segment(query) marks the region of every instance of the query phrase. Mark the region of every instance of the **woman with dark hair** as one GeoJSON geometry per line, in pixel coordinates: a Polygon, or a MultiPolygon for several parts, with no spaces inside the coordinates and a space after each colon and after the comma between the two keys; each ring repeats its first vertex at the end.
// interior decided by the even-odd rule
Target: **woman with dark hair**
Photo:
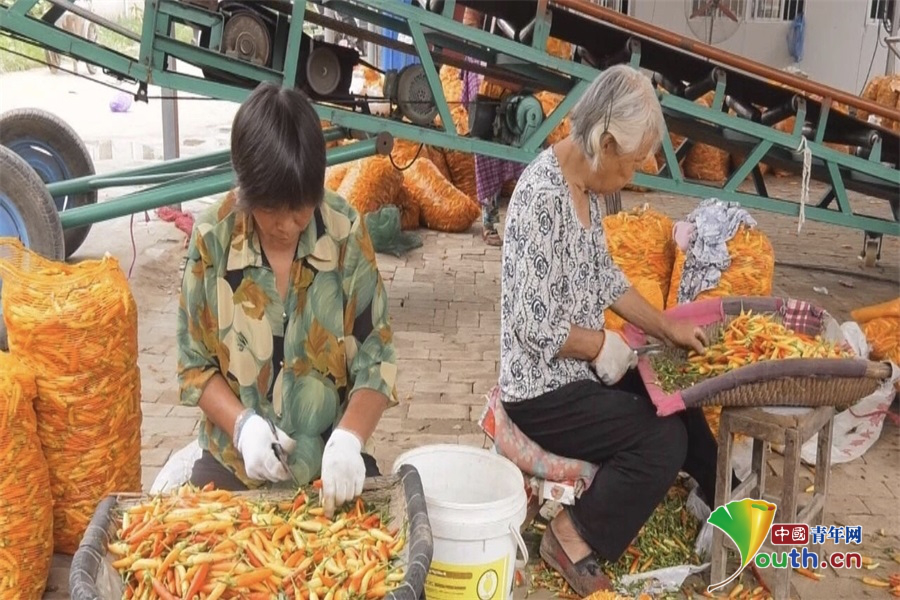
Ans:
{"type": "Polygon", "coordinates": [[[211,482],[220,489],[243,489],[282,482],[306,484],[321,475],[326,512],[359,495],[365,477],[379,474],[374,459],[362,451],[385,409],[395,404],[396,359],[388,317],[387,298],[363,218],[340,197],[324,189],[325,143],[317,114],[303,92],[262,83],[243,103],[232,122],[231,151],[237,187],[196,222],[189,247],[178,314],[178,371],[181,404],[202,408],[199,441],[203,456],[195,463],[190,481],[199,487],[211,482]]]}

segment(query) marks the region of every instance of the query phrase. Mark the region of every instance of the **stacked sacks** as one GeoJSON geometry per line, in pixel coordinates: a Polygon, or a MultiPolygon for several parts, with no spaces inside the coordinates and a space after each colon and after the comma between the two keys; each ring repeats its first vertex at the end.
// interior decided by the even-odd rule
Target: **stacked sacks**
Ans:
{"type": "Polygon", "coordinates": [[[669,217],[644,205],[631,211],[624,211],[604,217],[603,225],[609,251],[614,261],[622,270],[630,282],[636,286],[640,280],[648,280],[657,286],[663,298],[668,294],[675,253],[675,246],[672,237],[673,222],[669,217]]]}
{"type": "Polygon", "coordinates": [[[390,156],[375,156],[326,168],[325,188],[339,194],[362,215],[373,213],[386,206],[395,206],[399,209],[402,230],[411,230],[423,225],[431,229],[448,232],[462,232],[467,230],[480,215],[480,208],[474,200],[476,193],[474,155],[453,151],[445,152],[437,148],[398,139],[390,156]]]}
{"type": "MultiPolygon", "coordinates": [[[[733,296],[771,296],[774,273],[774,250],[767,236],[757,229],[741,225],[734,237],[726,243],[731,262],[728,268],[722,272],[720,281],[716,288],[704,291],[686,302],[716,297],[733,296]]],[[[678,304],[678,295],[686,254],[676,247],[676,254],[666,301],[666,308],[670,308],[678,304]]]]}
{"type": "Polygon", "coordinates": [[[7,327],[10,351],[35,375],[38,394],[36,406],[37,431],[49,468],[53,507],[54,545],[57,552],[74,554],[99,501],[113,492],[141,492],[141,440],[140,373],[137,363],[137,308],[126,278],[117,260],[109,256],[72,265],[50,261],[25,248],[17,239],[0,240],[0,277],[3,281],[2,308],[7,327]]]}
{"type": "Polygon", "coordinates": [[[352,162],[337,190],[337,194],[341,196],[361,214],[373,212],[384,206],[393,204],[403,182],[403,173],[394,168],[389,158],[382,156],[375,156],[352,162]]]}
{"type": "Polygon", "coordinates": [[[34,403],[37,397],[34,375],[23,365],[9,354],[0,352],[0,454],[3,458],[3,467],[0,471],[0,598],[41,598],[47,582],[53,551],[53,502],[48,469],[38,436],[34,403]]]}

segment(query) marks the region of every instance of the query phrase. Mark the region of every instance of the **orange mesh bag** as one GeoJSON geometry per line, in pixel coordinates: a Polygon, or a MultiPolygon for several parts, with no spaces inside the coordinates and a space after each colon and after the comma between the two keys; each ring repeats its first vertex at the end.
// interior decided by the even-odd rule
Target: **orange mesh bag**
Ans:
{"type": "Polygon", "coordinates": [[[432,146],[422,145],[418,143],[406,140],[395,140],[394,146],[391,153],[394,162],[398,168],[403,169],[419,158],[425,158],[431,160],[438,168],[446,179],[451,180],[451,175],[443,150],[432,146]]]}
{"type": "Polygon", "coordinates": [[[404,177],[404,184],[398,193],[397,200],[397,205],[400,210],[401,230],[414,230],[419,228],[420,222],[420,206],[413,198],[410,193],[406,181],[404,177]]]}
{"type": "MultiPolygon", "coordinates": [[[[649,279],[639,279],[630,281],[633,287],[651,305],[660,310],[664,309],[665,298],[659,286],[656,282],[649,279]]],[[[611,309],[604,310],[605,322],[605,328],[620,331],[624,330],[625,321],[611,309]]]]}
{"type": "MultiPolygon", "coordinates": [[[[732,170],[736,170],[744,163],[746,159],[746,155],[740,154],[731,154],[730,156],[731,166],[732,170]]],[[[760,172],[764,176],[770,172],[770,167],[765,163],[759,163],[760,172]]]]}
{"type": "MultiPolygon", "coordinates": [[[[770,296],[772,292],[775,259],[773,248],[768,238],[761,231],[742,225],[734,237],[726,244],[732,263],[722,274],[717,287],[700,293],[693,301],[716,297],[735,296],[770,296]]],[[[667,309],[677,305],[678,293],[686,255],[676,247],[676,255],[666,302],[667,309]]]]}
{"type": "Polygon", "coordinates": [[[614,261],[634,285],[643,280],[648,280],[656,284],[664,299],[668,292],[676,249],[672,237],[673,222],[669,217],[652,209],[646,205],[629,211],[624,211],[604,217],[603,225],[609,251],[614,261]]]}
{"type": "MultiPolygon", "coordinates": [[[[886,79],[886,76],[876,76],[868,81],[860,97],[871,102],[876,102],[879,88],[883,80],[886,79]]],[[[857,113],[857,118],[864,121],[868,120],[870,114],[868,111],[858,110],[857,113]]]]}
{"type": "MultiPolygon", "coordinates": [[[[851,316],[861,327],[871,348],[870,355],[873,360],[889,360],[900,366],[900,295],[896,298],[885,302],[856,309],[851,312],[851,316]]],[[[900,390],[900,381],[896,386],[900,390]]]]}
{"type": "Polygon", "coordinates": [[[480,206],[445,179],[431,161],[426,159],[419,159],[405,173],[404,179],[407,183],[407,189],[411,199],[420,207],[422,223],[429,229],[446,232],[462,232],[467,230],[481,214],[480,206]]]}
{"type": "Polygon", "coordinates": [[[407,165],[417,157],[417,152],[420,156],[424,150],[424,146],[421,153],[419,149],[419,143],[403,139],[395,139],[391,152],[391,156],[396,164],[401,168],[407,165]]]}
{"type": "Polygon", "coordinates": [[[36,375],[38,398],[36,409],[39,436],[50,472],[50,487],[53,498],[54,547],[59,553],[74,553],[99,501],[112,492],[141,492],[141,386],[137,340],[137,307],[117,259],[109,256],[72,265],[49,261],[25,248],[15,239],[0,240],[0,277],[3,281],[2,305],[7,327],[10,351],[36,375]]]}
{"type": "Polygon", "coordinates": [[[29,598],[41,598],[45,588],[53,552],[53,504],[48,470],[37,433],[37,424],[34,408],[37,392],[33,374],[9,354],[0,352],[0,453],[4,465],[0,472],[0,599],[29,598]]]}
{"type": "Polygon", "coordinates": [[[884,317],[878,317],[863,323],[861,327],[871,347],[870,356],[875,360],[889,360],[900,366],[900,318],[884,317]]]}
{"type": "Polygon", "coordinates": [[[324,188],[336,192],[339,188],[343,180],[350,168],[351,163],[344,163],[326,168],[324,188]]]}
{"type": "Polygon", "coordinates": [[[557,58],[570,59],[572,55],[572,45],[568,42],[552,37],[548,37],[546,47],[547,53],[557,58]]]}
{"type": "Polygon", "coordinates": [[[386,205],[393,204],[403,182],[403,173],[393,167],[388,157],[376,156],[354,162],[343,179],[337,193],[362,214],[373,212],[386,205]]]}
{"type": "Polygon", "coordinates": [[[463,87],[463,83],[460,77],[460,69],[449,65],[443,65],[439,71],[439,75],[444,93],[448,103],[452,104],[461,102],[463,87]]]}
{"type": "MultiPolygon", "coordinates": [[[[689,178],[704,181],[721,182],[728,178],[730,163],[730,155],[726,152],[712,146],[698,143],[693,146],[685,158],[683,167],[685,176],[689,178]]],[[[714,94],[710,92],[695,102],[710,108],[714,94]]]]}
{"type": "MultiPolygon", "coordinates": [[[[540,102],[545,117],[548,117],[557,107],[561,103],[563,99],[562,95],[542,91],[535,94],[536,99],[540,102]]],[[[570,132],[570,124],[568,117],[564,117],[562,121],[548,136],[546,140],[546,145],[552,145],[568,136],[570,132]]]]}
{"type": "Polygon", "coordinates": [[[425,146],[421,155],[420,156],[429,160],[435,165],[447,181],[452,183],[452,176],[443,150],[432,146],[425,146]]]}
{"type": "Polygon", "coordinates": [[[454,150],[448,150],[444,153],[451,177],[450,182],[473,201],[478,203],[477,192],[477,182],[475,172],[475,162],[474,155],[454,150]]]}
{"type": "MultiPolygon", "coordinates": [[[[900,76],[896,75],[892,75],[881,80],[877,88],[875,100],[876,103],[889,108],[895,108],[900,100],[900,76]]],[[[900,127],[900,122],[884,118],[879,118],[882,126],[889,129],[898,130],[900,127]]]]}

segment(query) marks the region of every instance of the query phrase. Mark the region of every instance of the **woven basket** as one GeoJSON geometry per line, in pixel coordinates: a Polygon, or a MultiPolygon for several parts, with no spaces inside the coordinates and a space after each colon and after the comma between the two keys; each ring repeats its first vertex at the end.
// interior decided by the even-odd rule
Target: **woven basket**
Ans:
{"type": "MultiPolygon", "coordinates": [[[[389,514],[393,521],[406,523],[408,542],[405,547],[403,559],[406,565],[404,582],[385,596],[385,600],[419,600],[422,596],[433,553],[433,540],[431,526],[428,519],[421,479],[414,466],[401,466],[398,474],[367,479],[362,496],[366,502],[388,507],[389,514]]],[[[109,600],[123,598],[124,588],[121,579],[112,565],[114,559],[107,549],[115,535],[121,510],[146,500],[147,496],[126,494],[109,496],[100,503],[73,559],[69,581],[71,600],[109,600]]],[[[282,492],[251,492],[235,492],[236,496],[248,496],[270,500],[282,500],[292,497],[282,492]]]]}
{"type": "MultiPolygon", "coordinates": [[[[692,407],[716,406],[729,407],[752,407],[775,406],[809,407],[832,406],[840,410],[847,408],[874,392],[891,374],[890,364],[854,358],[840,359],[794,359],[761,361],[704,380],[683,390],[667,393],[657,384],[657,378],[649,356],[645,355],[639,359],[638,370],[659,415],[664,416],[692,407]]],[[[785,298],[731,297],[705,300],[682,305],[665,312],[671,317],[691,322],[710,331],[720,327],[743,310],[769,314],[790,323],[790,327],[799,333],[818,335],[832,342],[846,342],[839,324],[823,309],[810,303],[785,298]]],[[[648,342],[645,333],[627,323],[625,333],[631,347],[640,347],[648,342]]],[[[681,350],[667,348],[666,352],[684,354],[681,350]]]]}

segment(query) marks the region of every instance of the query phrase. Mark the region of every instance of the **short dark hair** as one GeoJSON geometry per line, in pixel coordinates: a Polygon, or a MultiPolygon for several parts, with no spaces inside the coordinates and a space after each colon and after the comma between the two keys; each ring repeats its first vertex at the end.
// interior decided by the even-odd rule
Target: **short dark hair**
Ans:
{"type": "Polygon", "coordinates": [[[239,202],[244,208],[295,209],[318,205],[323,199],[326,162],[325,142],[318,116],[307,96],[300,90],[285,88],[272,83],[261,83],[242,104],[235,115],[231,133],[231,160],[235,172],[239,202]]]}

